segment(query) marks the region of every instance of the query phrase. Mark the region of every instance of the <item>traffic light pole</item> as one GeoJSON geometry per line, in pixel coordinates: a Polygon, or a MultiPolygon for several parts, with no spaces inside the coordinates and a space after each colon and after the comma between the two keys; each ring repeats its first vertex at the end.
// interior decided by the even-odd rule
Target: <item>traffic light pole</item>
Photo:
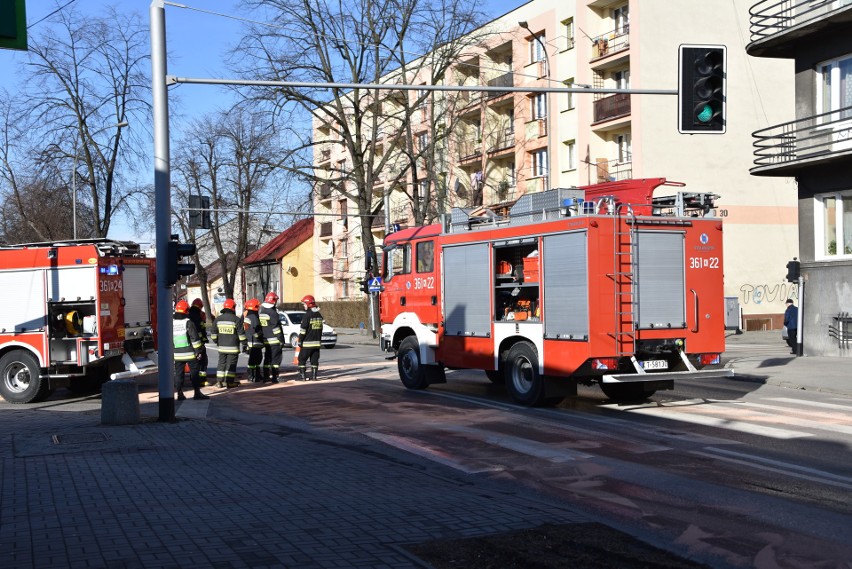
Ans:
{"type": "Polygon", "coordinates": [[[175,418],[172,312],[172,292],[167,280],[168,251],[171,231],[170,159],[168,109],[165,19],[164,0],[152,0],[149,11],[151,44],[154,153],[155,224],[157,300],[159,422],[173,422],[175,418]]]}

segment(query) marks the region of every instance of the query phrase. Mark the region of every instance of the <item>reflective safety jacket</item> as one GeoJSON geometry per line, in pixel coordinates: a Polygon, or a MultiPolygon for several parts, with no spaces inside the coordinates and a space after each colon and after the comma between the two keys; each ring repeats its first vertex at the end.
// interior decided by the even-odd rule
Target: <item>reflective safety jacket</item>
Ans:
{"type": "Polygon", "coordinates": [[[284,342],[283,333],[281,327],[279,314],[272,304],[262,303],[258,314],[263,331],[263,336],[265,344],[280,344],[284,342]]]}
{"type": "Polygon", "coordinates": [[[211,331],[211,339],[217,344],[220,353],[239,353],[241,343],[246,341],[242,322],[232,309],[223,309],[222,313],[216,318],[211,331]]]}
{"type": "Polygon", "coordinates": [[[249,349],[259,347],[263,347],[264,343],[263,338],[263,331],[257,311],[247,311],[243,321],[243,325],[245,341],[249,349]]]}
{"type": "Polygon", "coordinates": [[[203,343],[193,322],[185,314],[175,313],[173,321],[173,335],[174,361],[190,361],[196,359],[196,357],[203,349],[203,343]]]}
{"type": "Polygon", "coordinates": [[[323,318],[317,307],[312,307],[306,311],[305,315],[302,320],[299,335],[299,345],[303,348],[321,348],[321,343],[323,327],[323,318]]]}

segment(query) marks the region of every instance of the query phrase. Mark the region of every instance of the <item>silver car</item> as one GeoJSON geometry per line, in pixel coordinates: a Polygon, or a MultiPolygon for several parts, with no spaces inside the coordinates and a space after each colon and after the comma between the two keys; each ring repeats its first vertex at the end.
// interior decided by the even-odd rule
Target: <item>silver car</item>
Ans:
{"type": "MultiPolygon", "coordinates": [[[[297,347],[301,323],[304,316],[304,312],[298,311],[278,311],[285,340],[293,348],[297,347]]],[[[334,348],[337,341],[337,334],[332,327],[324,323],[323,326],[321,344],[323,348],[334,348]]]]}

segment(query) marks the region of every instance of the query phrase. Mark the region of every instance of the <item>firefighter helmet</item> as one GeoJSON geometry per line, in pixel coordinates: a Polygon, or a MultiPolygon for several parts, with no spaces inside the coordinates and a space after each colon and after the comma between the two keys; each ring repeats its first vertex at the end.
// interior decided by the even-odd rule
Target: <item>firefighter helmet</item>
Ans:
{"type": "Polygon", "coordinates": [[[302,298],[301,302],[308,308],[316,307],[316,305],[315,298],[311,295],[307,295],[302,298]]]}
{"type": "Polygon", "coordinates": [[[271,304],[275,304],[278,300],[278,295],[274,292],[268,292],[264,300],[265,303],[271,304]]]}
{"type": "Polygon", "coordinates": [[[259,302],[256,298],[253,298],[248,300],[245,304],[245,308],[248,310],[257,311],[259,308],[260,303],[259,302]]]}
{"type": "Polygon", "coordinates": [[[224,301],[223,306],[224,309],[231,309],[231,310],[235,309],[236,304],[234,300],[230,298],[229,298],[224,301]]]}
{"type": "Polygon", "coordinates": [[[192,301],[192,307],[201,308],[203,308],[203,303],[202,299],[198,298],[197,298],[192,301]]]}
{"type": "Polygon", "coordinates": [[[181,314],[187,314],[189,309],[189,305],[186,300],[181,299],[175,305],[175,312],[181,314]]]}

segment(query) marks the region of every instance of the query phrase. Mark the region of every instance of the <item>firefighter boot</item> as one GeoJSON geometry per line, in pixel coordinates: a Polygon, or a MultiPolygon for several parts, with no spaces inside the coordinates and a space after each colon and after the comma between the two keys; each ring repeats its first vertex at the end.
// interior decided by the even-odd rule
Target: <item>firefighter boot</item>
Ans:
{"type": "Polygon", "coordinates": [[[317,378],[318,371],[318,367],[314,366],[312,366],[311,371],[311,380],[314,381],[318,381],[318,376],[317,378]]]}
{"type": "Polygon", "coordinates": [[[306,366],[300,366],[298,367],[299,375],[299,380],[302,381],[307,381],[306,372],[306,366]]]}
{"type": "Polygon", "coordinates": [[[278,375],[279,377],[279,368],[274,366],[271,370],[270,377],[269,381],[274,384],[278,384],[279,382],[278,375]]]}
{"type": "Polygon", "coordinates": [[[186,400],[186,397],[181,389],[177,391],[177,400],[180,401],[186,400]]]}
{"type": "Polygon", "coordinates": [[[193,398],[195,400],[206,400],[211,398],[209,396],[202,393],[200,387],[195,389],[195,392],[193,398]]]}

